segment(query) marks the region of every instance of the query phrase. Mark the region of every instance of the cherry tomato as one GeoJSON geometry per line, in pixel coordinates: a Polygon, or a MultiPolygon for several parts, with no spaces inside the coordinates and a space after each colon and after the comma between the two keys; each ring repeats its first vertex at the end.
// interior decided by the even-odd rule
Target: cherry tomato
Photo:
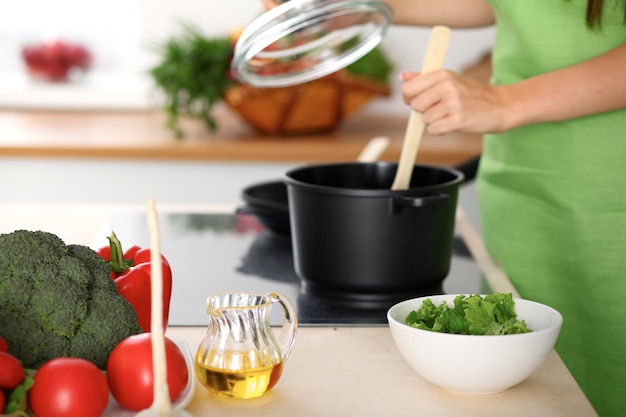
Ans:
{"type": "MultiPolygon", "coordinates": [[[[152,359],[151,333],[143,333],[126,338],[118,344],[111,353],[107,363],[107,376],[110,392],[118,403],[123,407],[130,410],[136,411],[151,407],[153,400],[153,385],[154,377],[152,359]]],[[[167,381],[169,389],[169,394],[171,401],[176,400],[185,388],[187,384],[189,373],[184,355],[172,340],[165,338],[165,351],[167,367],[167,381]]]]}
{"type": "Polygon", "coordinates": [[[9,347],[8,344],[4,338],[0,336],[0,351],[8,352],[9,351],[9,347]]]}
{"type": "Polygon", "coordinates": [[[28,393],[29,406],[37,417],[101,417],[107,407],[109,396],[106,378],[101,370],[91,362],[78,358],[61,357],[50,360],[37,370],[34,377],[34,384],[28,393]]]}
{"type": "Polygon", "coordinates": [[[5,391],[0,390],[0,415],[4,409],[6,405],[6,398],[4,392],[5,391]]]}
{"type": "Polygon", "coordinates": [[[24,377],[24,370],[20,361],[16,357],[5,351],[0,351],[0,389],[12,389],[21,383],[24,377]]]}

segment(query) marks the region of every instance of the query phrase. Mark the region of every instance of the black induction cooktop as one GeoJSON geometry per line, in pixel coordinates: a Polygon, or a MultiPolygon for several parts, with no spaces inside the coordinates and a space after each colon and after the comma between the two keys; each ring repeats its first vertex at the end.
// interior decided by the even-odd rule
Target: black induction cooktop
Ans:
{"type": "MultiPolygon", "coordinates": [[[[173,272],[173,286],[169,326],[205,326],[208,322],[205,311],[207,297],[213,293],[236,291],[263,293],[278,292],[290,299],[297,310],[299,325],[308,326],[387,325],[386,312],[390,305],[363,306],[351,304],[348,300],[328,299],[316,294],[309,294],[294,271],[290,238],[267,231],[251,215],[226,212],[205,213],[193,212],[161,212],[159,218],[161,250],[168,260],[173,272]]],[[[455,248],[450,272],[440,286],[424,289],[424,295],[443,293],[478,293],[481,289],[481,277],[479,268],[472,259],[460,238],[455,238],[455,248]]],[[[149,236],[145,212],[139,211],[121,211],[114,214],[97,235],[92,244],[94,248],[109,244],[107,238],[113,230],[125,246],[137,245],[149,247],[149,236]]],[[[271,318],[272,324],[280,324],[282,318],[278,311],[271,318]]]]}

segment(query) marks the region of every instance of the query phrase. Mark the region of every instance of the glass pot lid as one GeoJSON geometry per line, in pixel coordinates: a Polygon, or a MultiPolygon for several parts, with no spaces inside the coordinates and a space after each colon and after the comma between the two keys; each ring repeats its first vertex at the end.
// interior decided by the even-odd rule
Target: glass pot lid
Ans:
{"type": "Polygon", "coordinates": [[[285,87],[310,81],[330,74],[344,68],[369,52],[379,44],[392,20],[392,12],[389,6],[379,1],[335,0],[290,0],[271,9],[260,16],[244,29],[235,47],[231,68],[234,77],[240,81],[258,87],[285,87]]]}

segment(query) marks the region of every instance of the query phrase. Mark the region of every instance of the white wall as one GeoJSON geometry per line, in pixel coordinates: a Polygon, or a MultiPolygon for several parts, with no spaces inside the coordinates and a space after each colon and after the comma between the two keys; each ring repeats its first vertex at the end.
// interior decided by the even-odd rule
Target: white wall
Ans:
{"type": "Polygon", "coordinates": [[[39,158],[35,159],[21,158],[0,158],[0,202],[37,203],[41,202],[64,203],[145,203],[150,196],[161,203],[176,204],[232,204],[240,201],[241,189],[246,185],[268,180],[280,179],[285,171],[296,164],[236,162],[156,161],[138,160],[39,158]]]}
{"type": "MultiPolygon", "coordinates": [[[[14,203],[143,204],[151,197],[160,204],[185,205],[225,205],[242,204],[241,193],[244,187],[261,182],[280,180],[286,171],[302,163],[300,162],[271,163],[229,162],[201,162],[83,159],[46,159],[0,158],[0,203],[14,203]]],[[[473,184],[461,186],[459,201],[474,224],[479,226],[477,201],[473,184]]]]}
{"type": "MultiPolygon", "coordinates": [[[[156,46],[162,44],[167,38],[180,33],[182,21],[195,25],[210,37],[224,36],[236,28],[244,27],[263,12],[260,0],[117,0],[103,4],[104,0],[97,0],[100,9],[89,7],[79,19],[86,21],[73,29],[61,28],[58,35],[73,34],[97,52],[94,67],[86,76],[67,84],[33,83],[24,72],[20,56],[21,42],[17,28],[9,33],[0,26],[0,78],[0,108],[66,108],[75,110],[106,109],[142,109],[159,107],[159,101],[146,72],[158,62],[156,46]],[[14,42],[9,42],[12,34],[14,42]],[[105,46],[116,50],[107,50],[105,46]]],[[[397,73],[402,70],[420,69],[429,33],[429,28],[395,27],[390,28],[381,45],[394,65],[392,97],[375,101],[363,110],[380,113],[405,114],[407,109],[400,97],[397,73]]],[[[459,70],[477,60],[490,49],[493,42],[493,28],[476,30],[454,30],[445,66],[453,70],[459,70]]],[[[3,15],[15,10],[0,5],[0,24],[3,15]]],[[[68,8],[77,0],[64,0],[61,4],[68,8]]],[[[34,4],[47,0],[29,0],[28,6],[35,8],[34,4]]]]}

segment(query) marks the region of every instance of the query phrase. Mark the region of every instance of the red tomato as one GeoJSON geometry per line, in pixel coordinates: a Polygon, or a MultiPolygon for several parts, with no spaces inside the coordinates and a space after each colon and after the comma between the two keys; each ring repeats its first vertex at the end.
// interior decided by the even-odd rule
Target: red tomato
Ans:
{"type": "Polygon", "coordinates": [[[37,417],[101,417],[107,407],[109,396],[106,378],[101,370],[92,363],[84,359],[63,357],[50,360],[37,370],[34,377],[34,384],[28,393],[29,406],[37,417]]]}
{"type": "MultiPolygon", "coordinates": [[[[153,401],[153,384],[154,376],[153,372],[152,355],[151,333],[142,333],[125,339],[117,345],[111,353],[107,363],[107,375],[110,392],[119,404],[129,410],[137,411],[150,407],[153,401]]],[[[167,366],[167,379],[170,399],[173,401],[178,398],[187,385],[189,373],[184,355],[172,340],[165,338],[165,350],[167,366]]]]}
{"type": "Polygon", "coordinates": [[[8,344],[4,338],[0,336],[0,351],[8,352],[9,351],[9,347],[8,344]]]}
{"type": "Polygon", "coordinates": [[[0,389],[12,389],[21,383],[24,377],[24,370],[20,361],[16,357],[5,351],[0,351],[0,389]]]}

